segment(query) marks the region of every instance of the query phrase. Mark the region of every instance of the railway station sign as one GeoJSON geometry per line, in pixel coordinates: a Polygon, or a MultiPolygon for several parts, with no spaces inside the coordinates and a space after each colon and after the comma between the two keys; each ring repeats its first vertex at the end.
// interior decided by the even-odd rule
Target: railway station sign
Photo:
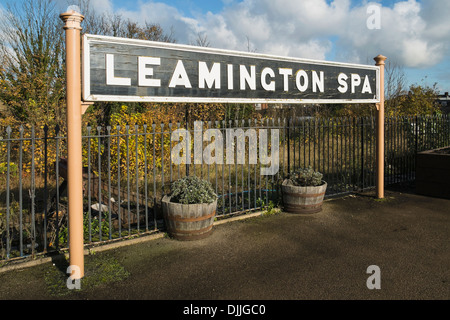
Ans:
{"type": "Polygon", "coordinates": [[[311,60],[191,46],[168,43],[99,36],[86,34],[83,38],[83,100],[87,102],[104,101],[143,102],[182,102],[205,103],[216,102],[235,103],[380,103],[379,66],[311,60]]]}

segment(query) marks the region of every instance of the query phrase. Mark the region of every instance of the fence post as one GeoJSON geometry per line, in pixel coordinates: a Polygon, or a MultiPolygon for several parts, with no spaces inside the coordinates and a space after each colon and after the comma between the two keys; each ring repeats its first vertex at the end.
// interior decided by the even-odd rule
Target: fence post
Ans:
{"type": "Polygon", "coordinates": [[[380,66],[380,80],[379,87],[380,101],[377,105],[377,151],[376,155],[377,163],[377,176],[376,193],[378,199],[384,198],[384,69],[386,57],[381,55],[379,55],[373,59],[376,61],[376,66],[380,66]]]}
{"type": "Polygon", "coordinates": [[[82,146],[81,123],[82,108],[81,101],[81,54],[80,43],[81,23],[84,18],[82,15],[69,7],[68,11],[59,15],[65,24],[64,28],[66,37],[66,84],[67,118],[68,164],[68,201],[69,223],[69,260],[71,266],[76,266],[79,268],[72,277],[72,279],[79,279],[84,277],[84,258],[83,235],[83,205],[82,182],[82,146]]]}

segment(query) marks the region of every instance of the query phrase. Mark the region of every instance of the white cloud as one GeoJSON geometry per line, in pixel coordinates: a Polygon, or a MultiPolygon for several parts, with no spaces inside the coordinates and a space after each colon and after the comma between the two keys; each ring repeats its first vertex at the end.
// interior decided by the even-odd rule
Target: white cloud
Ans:
{"type": "MultiPolygon", "coordinates": [[[[89,5],[89,9],[98,14],[106,13],[110,13],[113,12],[113,5],[112,0],[89,0],[89,1],[85,3],[89,5]]],[[[79,4],[79,2],[75,0],[54,0],[58,10],[62,12],[64,12],[70,5],[75,4],[79,4]]],[[[84,10],[83,6],[82,6],[81,10],[84,10]]],[[[82,14],[86,14],[85,12],[81,12],[82,14]]],[[[83,1],[82,4],[83,5],[83,1]]]]}
{"type": "MultiPolygon", "coordinates": [[[[394,5],[381,7],[381,29],[369,30],[366,23],[369,16],[366,10],[368,5],[379,4],[374,2],[364,2],[358,5],[351,5],[350,0],[335,0],[331,2],[323,0],[245,0],[239,1],[226,1],[222,12],[214,14],[210,12],[189,19],[174,7],[154,1],[139,1],[139,7],[132,11],[118,10],[123,16],[135,20],[159,23],[167,33],[173,28],[175,38],[181,43],[192,43],[198,33],[206,34],[213,47],[245,51],[250,43],[250,49],[263,53],[319,59],[335,59],[348,62],[373,63],[372,58],[380,53],[409,67],[425,67],[434,65],[442,61],[449,52],[447,36],[450,32],[450,24],[447,16],[450,11],[450,0],[417,0],[398,1],[394,5]]],[[[93,0],[95,5],[108,7],[110,0],[93,0]]]]}
{"type": "Polygon", "coordinates": [[[113,12],[113,5],[111,0],[90,0],[90,4],[93,11],[100,13],[109,12],[113,12]]]}

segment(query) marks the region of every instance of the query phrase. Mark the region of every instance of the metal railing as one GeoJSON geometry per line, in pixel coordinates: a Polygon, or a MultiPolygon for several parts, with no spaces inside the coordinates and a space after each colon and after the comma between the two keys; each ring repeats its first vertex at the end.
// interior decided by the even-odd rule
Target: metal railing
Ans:
{"type": "MultiPolygon", "coordinates": [[[[259,152],[257,163],[249,163],[249,137],[245,141],[246,162],[237,164],[227,162],[227,153],[214,150],[216,159],[223,158],[213,163],[195,164],[193,153],[190,164],[174,164],[171,157],[172,150],[179,142],[172,139],[174,130],[186,129],[193,138],[200,128],[180,123],[154,124],[141,126],[83,127],[83,175],[85,244],[92,244],[165,230],[160,201],[163,195],[170,191],[170,182],[187,175],[196,175],[211,182],[219,197],[217,212],[218,218],[263,208],[271,202],[278,204],[282,201],[280,186],[282,179],[298,168],[310,166],[323,173],[328,185],[326,196],[338,195],[375,187],[375,175],[376,139],[374,118],[322,118],[301,117],[293,119],[246,120],[203,122],[199,134],[214,128],[225,138],[227,130],[255,130],[256,134],[266,130],[270,139],[274,129],[279,133],[279,171],[274,175],[264,176],[260,174],[262,165],[259,152]]],[[[0,136],[0,261],[4,261],[64,249],[68,244],[67,213],[66,139],[58,126],[52,130],[46,126],[38,129],[32,127],[2,128],[0,136]]],[[[385,182],[391,184],[415,180],[415,154],[421,151],[450,145],[450,120],[448,116],[386,118],[385,135],[385,182]]],[[[228,146],[236,151],[236,146],[223,139],[224,149],[228,146]]],[[[201,150],[205,150],[211,141],[202,141],[201,150]]],[[[276,149],[269,145],[270,153],[276,149]]],[[[234,152],[234,163],[238,155],[234,152]]]]}

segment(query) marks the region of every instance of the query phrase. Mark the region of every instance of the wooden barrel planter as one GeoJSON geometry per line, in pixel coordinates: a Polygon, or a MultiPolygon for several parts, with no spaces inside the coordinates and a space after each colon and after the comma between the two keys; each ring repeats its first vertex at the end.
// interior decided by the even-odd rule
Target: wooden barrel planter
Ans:
{"type": "Polygon", "coordinates": [[[166,221],[168,232],[170,236],[178,240],[194,240],[206,238],[211,234],[216,213],[217,200],[209,204],[184,204],[171,202],[169,196],[164,196],[162,200],[162,205],[164,217],[166,221]]]}
{"type": "Polygon", "coordinates": [[[316,213],[322,211],[322,205],[327,186],[327,184],[324,180],[322,185],[316,186],[308,186],[306,187],[293,185],[290,180],[285,180],[282,184],[282,188],[284,207],[284,211],[291,213],[306,214],[316,213]]]}

